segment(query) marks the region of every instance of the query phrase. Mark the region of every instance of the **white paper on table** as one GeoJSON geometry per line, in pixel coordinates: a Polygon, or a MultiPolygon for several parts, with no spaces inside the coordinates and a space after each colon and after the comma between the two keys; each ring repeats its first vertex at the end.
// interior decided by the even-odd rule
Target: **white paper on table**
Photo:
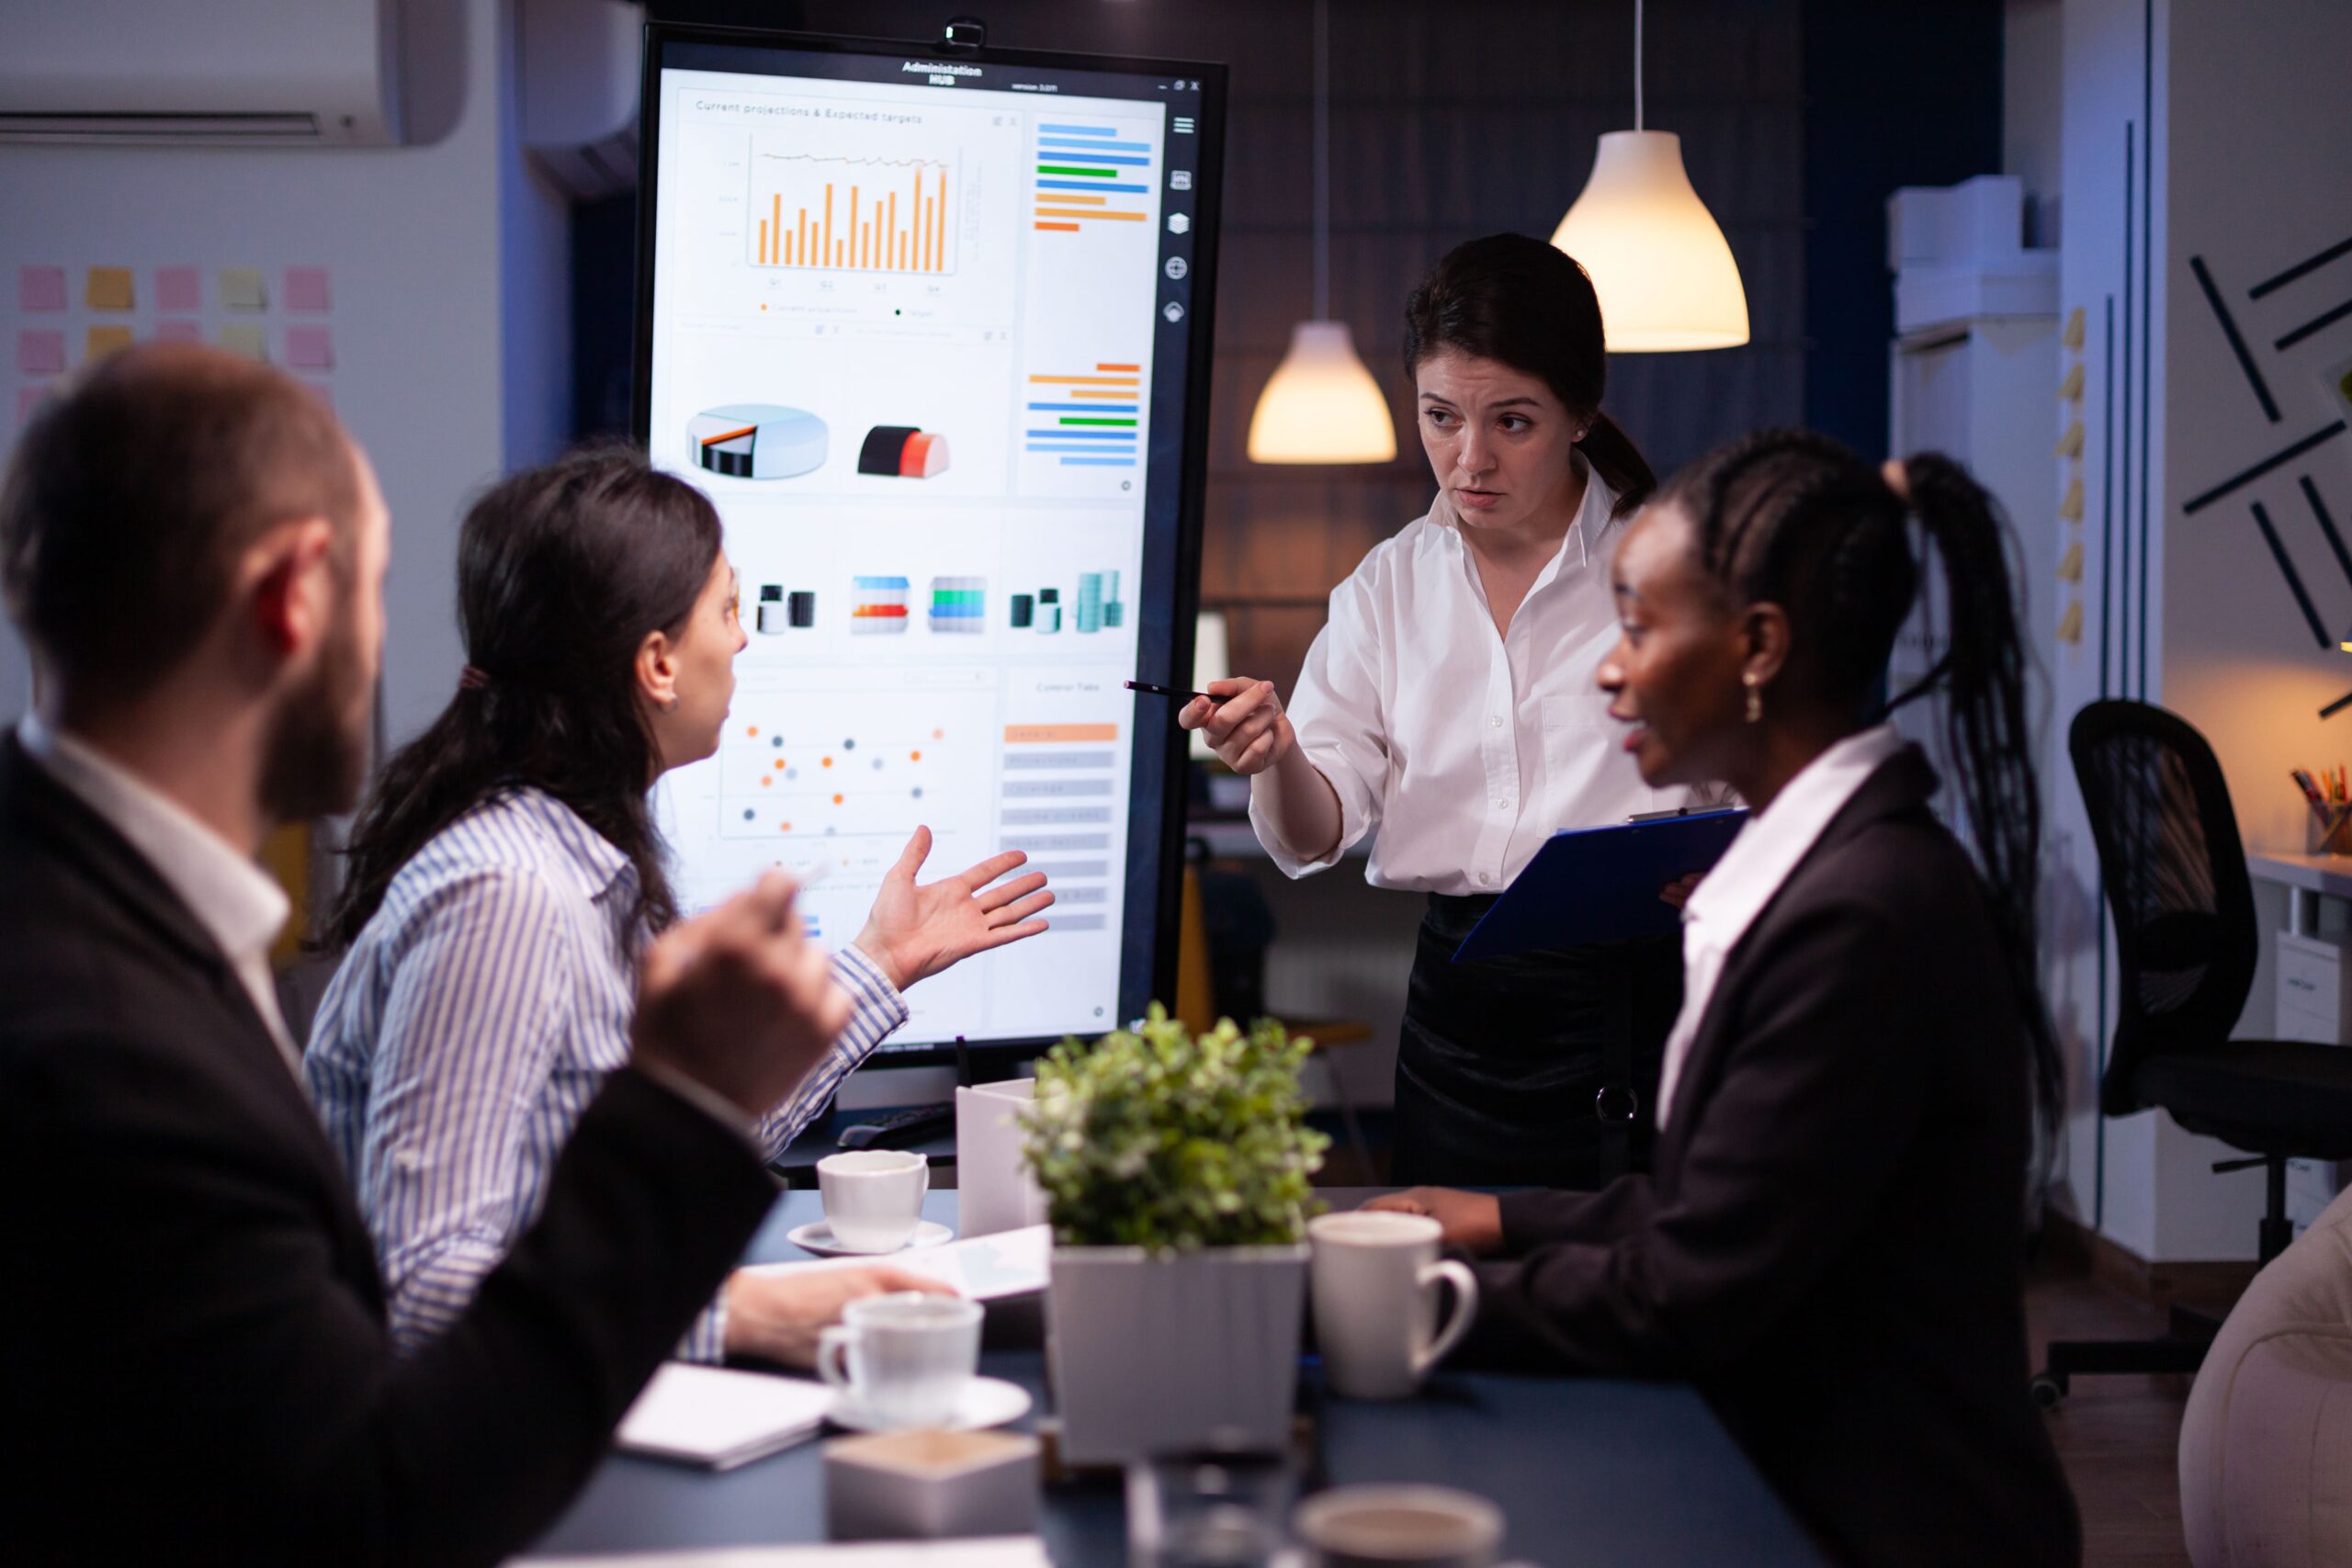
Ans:
{"type": "Polygon", "coordinates": [[[836,1397],[832,1388],[808,1381],[672,1360],[661,1366],[620,1422],[616,1441],[625,1450],[723,1470],[732,1468],[809,1438],[818,1433],[836,1397]]]}
{"type": "Polygon", "coordinates": [[[746,1271],[764,1275],[781,1275],[883,1264],[944,1283],[967,1298],[983,1302],[1043,1292],[1046,1288],[1052,1243],[1051,1226],[1042,1224],[943,1244],[936,1247],[876,1255],[749,1266],[746,1271]]]}
{"type": "Polygon", "coordinates": [[[510,1560],[507,1568],[1052,1568],[1039,1537],[1006,1537],[974,1540],[736,1548],[587,1556],[541,1557],[510,1560]]]}

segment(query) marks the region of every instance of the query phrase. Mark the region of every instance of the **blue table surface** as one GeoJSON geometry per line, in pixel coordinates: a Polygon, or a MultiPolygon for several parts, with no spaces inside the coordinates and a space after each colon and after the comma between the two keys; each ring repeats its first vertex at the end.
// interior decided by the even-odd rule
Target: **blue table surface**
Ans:
{"type": "MultiPolygon", "coordinates": [[[[1543,1564],[1627,1568],[1734,1562],[1755,1568],[1825,1561],[1698,1395],[1684,1384],[1440,1371],[1414,1400],[1386,1404],[1323,1398],[1317,1407],[1324,1466],[1333,1483],[1417,1480],[1461,1487],[1495,1500],[1508,1517],[1507,1555],[1543,1564]]],[[[572,1507],[532,1551],[537,1556],[821,1541],[825,1536],[820,1443],[813,1441],[722,1474],[614,1453],[607,1457],[572,1507]]],[[[1091,1481],[1046,1488],[1041,1529],[1050,1554],[1064,1568],[1125,1562],[1124,1509],[1116,1483],[1091,1481]]],[[[746,1253],[746,1261],[787,1261],[809,1256],[784,1239],[791,1227],[822,1216],[817,1193],[786,1192],[746,1253]]],[[[1016,1428],[1029,1429],[1045,1408],[1043,1354],[1035,1349],[984,1349],[982,1371],[1025,1386],[1038,1403],[1016,1428]]],[[[957,1195],[942,1190],[925,1200],[926,1216],[953,1224],[957,1195]]],[[[1340,1188],[1318,1194],[1333,1207],[1349,1207],[1367,1193],[1340,1188]]]]}

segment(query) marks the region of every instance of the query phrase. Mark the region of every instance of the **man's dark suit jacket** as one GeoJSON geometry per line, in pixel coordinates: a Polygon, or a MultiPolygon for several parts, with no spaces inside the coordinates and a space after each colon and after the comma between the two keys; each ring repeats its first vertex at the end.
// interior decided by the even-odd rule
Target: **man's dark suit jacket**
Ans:
{"type": "MultiPolygon", "coordinates": [[[[1936,777],[1916,750],[1905,750],[1867,779],[1730,953],[1690,1048],[1649,1178],[1628,1177],[1596,1193],[1524,1192],[1500,1201],[1509,1261],[1480,1266],[1484,1305],[1464,1354],[1480,1363],[1690,1380],[1762,1472],[1836,1560],[1851,1564],[2074,1564],[2080,1557],[2079,1518],[2041,1418],[2030,1404],[2022,1300],[2024,1186],[2030,1140],[2029,1051],[1978,875],[1962,850],[1927,809],[1936,777]]],[[[1629,1507],[1674,1507],[1663,1497],[1627,1500],[1629,1507]]]]}
{"type": "Polygon", "coordinates": [[[640,1075],[619,1073],[580,1122],[541,1214],[455,1329],[410,1360],[394,1360],[373,1251],[343,1172],[307,1101],[225,958],[151,864],[8,738],[0,752],[0,1562],[490,1562],[530,1541],[589,1475],[625,1407],[713,1293],[775,1197],[749,1142],[640,1075]]]}

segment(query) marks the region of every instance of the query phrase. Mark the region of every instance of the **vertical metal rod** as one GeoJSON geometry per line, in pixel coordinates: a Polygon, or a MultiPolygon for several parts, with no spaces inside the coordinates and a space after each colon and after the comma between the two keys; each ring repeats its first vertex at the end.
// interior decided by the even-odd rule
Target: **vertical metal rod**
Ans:
{"type": "Polygon", "coordinates": [[[1314,166],[1314,321],[1329,320],[1329,28],[1328,0],[1317,0],[1314,16],[1314,83],[1315,114],[1313,153],[1314,166]]]}
{"type": "Polygon", "coordinates": [[[1645,127],[1644,109],[1643,61],[1644,27],[1644,0],[1635,0],[1634,51],[1634,130],[1639,132],[1645,127]]]}

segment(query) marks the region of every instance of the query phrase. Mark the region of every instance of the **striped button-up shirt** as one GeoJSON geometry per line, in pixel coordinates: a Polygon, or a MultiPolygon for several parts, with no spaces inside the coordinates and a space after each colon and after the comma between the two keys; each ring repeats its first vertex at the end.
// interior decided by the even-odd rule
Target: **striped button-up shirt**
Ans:
{"type": "MultiPolygon", "coordinates": [[[[628,859],[561,803],[535,789],[518,789],[481,804],[440,832],[400,871],[322,998],[304,1073],[331,1138],[348,1168],[372,1234],[389,1293],[395,1345],[410,1352],[450,1325],[539,1210],[560,1153],[606,1076],[628,1062],[638,941],[623,928],[639,886],[628,859]]],[[[834,954],[833,972],[855,1002],[852,1021],[816,1070],[759,1124],[758,1137],[772,1157],[818,1112],[840,1080],[909,1016],[902,998],[864,953],[850,946],[834,954]]],[[[724,1354],[724,1304],[715,1301],[691,1329],[680,1354],[714,1361],[724,1354]]]]}

